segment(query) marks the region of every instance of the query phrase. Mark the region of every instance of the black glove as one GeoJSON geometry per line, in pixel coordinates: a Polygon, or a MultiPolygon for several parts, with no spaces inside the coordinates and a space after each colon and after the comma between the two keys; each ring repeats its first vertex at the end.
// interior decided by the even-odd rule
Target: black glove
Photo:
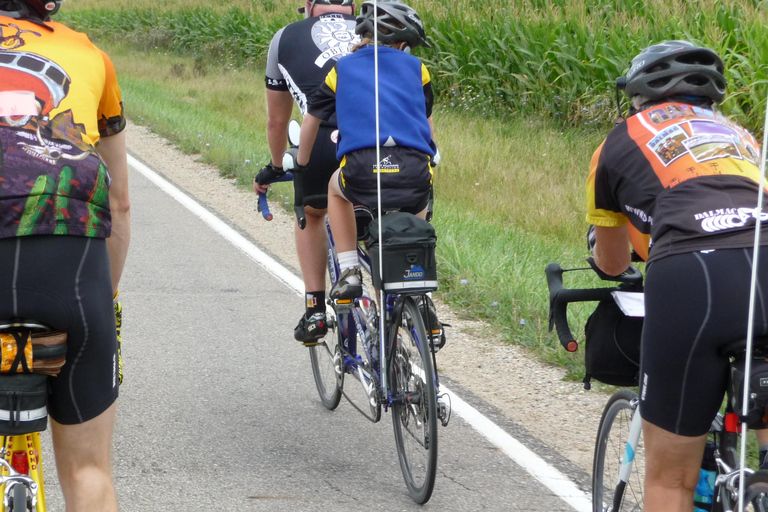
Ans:
{"type": "Polygon", "coordinates": [[[587,247],[591,255],[594,256],[594,252],[596,243],[596,234],[594,225],[590,225],[587,234],[587,247]]]}
{"type": "Polygon", "coordinates": [[[263,186],[269,184],[273,183],[277,178],[279,178],[285,174],[285,172],[281,167],[277,167],[270,163],[263,167],[254,178],[254,181],[263,186]]]}

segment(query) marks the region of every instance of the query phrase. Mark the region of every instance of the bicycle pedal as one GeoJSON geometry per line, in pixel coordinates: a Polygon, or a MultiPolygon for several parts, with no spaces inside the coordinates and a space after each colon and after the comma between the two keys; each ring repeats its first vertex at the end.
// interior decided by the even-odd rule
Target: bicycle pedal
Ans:
{"type": "Polygon", "coordinates": [[[452,409],[450,396],[445,393],[442,393],[437,395],[437,413],[443,427],[446,427],[449,423],[451,416],[452,409]]]}
{"type": "Polygon", "coordinates": [[[337,311],[345,312],[353,309],[355,305],[354,300],[350,299],[333,299],[334,308],[337,311]]]}

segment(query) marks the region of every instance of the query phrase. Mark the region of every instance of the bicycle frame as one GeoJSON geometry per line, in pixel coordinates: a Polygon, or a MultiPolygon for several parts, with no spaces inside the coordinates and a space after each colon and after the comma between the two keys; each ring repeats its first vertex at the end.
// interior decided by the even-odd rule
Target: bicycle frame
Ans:
{"type": "Polygon", "coordinates": [[[635,398],[631,403],[634,410],[627,441],[619,473],[619,480],[617,483],[612,501],[612,510],[620,510],[621,504],[623,500],[625,488],[630,477],[642,429],[642,420],[639,408],[639,399],[635,398]]]}
{"type": "MultiPolygon", "coordinates": [[[[362,347],[369,361],[377,358],[367,350],[378,346],[378,365],[371,364],[371,376],[354,357],[360,355],[357,340],[358,332],[362,335],[363,340],[370,338],[371,330],[358,312],[361,308],[365,315],[375,301],[369,297],[364,296],[356,300],[356,304],[349,304],[350,311],[340,314],[347,317],[346,326],[343,318],[337,318],[348,353],[349,361],[346,356],[344,364],[360,381],[369,397],[374,386],[378,385],[379,396],[378,400],[386,411],[391,407],[397,398],[392,396],[390,387],[386,374],[390,363],[388,321],[379,321],[378,334],[381,338],[375,342],[369,340],[369,347],[362,347]],[[381,361],[386,362],[382,368],[381,361]]],[[[340,275],[338,255],[327,215],[325,221],[326,234],[328,246],[327,256],[329,273],[332,285],[336,284],[340,275]]],[[[394,312],[399,296],[386,293],[384,301],[383,318],[390,318],[394,312]]],[[[370,276],[371,274],[371,260],[369,255],[358,243],[356,250],[361,268],[370,276]]],[[[439,380],[435,371],[435,387],[439,390],[439,380]]],[[[418,340],[419,344],[429,340],[418,340]]]]}
{"type": "Polygon", "coordinates": [[[0,458],[0,487],[4,499],[0,503],[0,512],[5,512],[8,499],[9,483],[18,481],[17,485],[22,484],[27,485],[29,493],[32,497],[33,510],[37,512],[47,512],[46,504],[42,462],[41,437],[39,432],[29,433],[29,434],[10,436],[1,436],[2,442],[2,458],[0,458]],[[23,460],[28,468],[28,475],[20,474],[12,468],[14,454],[23,453],[23,460]]]}

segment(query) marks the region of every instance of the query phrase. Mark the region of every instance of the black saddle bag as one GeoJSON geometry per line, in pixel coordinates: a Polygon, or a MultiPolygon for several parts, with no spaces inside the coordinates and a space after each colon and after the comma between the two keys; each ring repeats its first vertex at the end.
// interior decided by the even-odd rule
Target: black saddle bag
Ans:
{"type": "MultiPolygon", "coordinates": [[[[746,418],[740,418],[742,422],[746,420],[749,429],[763,429],[768,427],[768,360],[761,358],[753,358],[751,362],[751,369],[749,381],[749,399],[746,418]]],[[[745,370],[746,358],[742,357],[732,362],[730,369],[729,384],[730,404],[734,412],[742,416],[744,374],[745,370]]]]}
{"type": "Polygon", "coordinates": [[[17,374],[0,374],[0,435],[18,435],[47,430],[47,404],[49,391],[48,380],[48,375],[33,373],[19,373],[17,374]]]}
{"type": "Polygon", "coordinates": [[[641,338],[643,318],[627,317],[612,298],[600,302],[588,320],[585,327],[586,344],[585,349],[585,361],[586,373],[583,381],[585,390],[591,388],[591,378],[610,385],[621,386],[638,386],[641,338]]]}
{"type": "Polygon", "coordinates": [[[436,290],[438,287],[436,269],[435,249],[437,240],[433,226],[426,221],[410,214],[399,212],[394,212],[385,215],[381,220],[382,226],[382,237],[379,236],[378,220],[370,221],[369,230],[371,239],[369,246],[374,286],[390,293],[422,293],[436,290]],[[383,267],[380,275],[379,247],[380,243],[383,255],[383,267]]]}

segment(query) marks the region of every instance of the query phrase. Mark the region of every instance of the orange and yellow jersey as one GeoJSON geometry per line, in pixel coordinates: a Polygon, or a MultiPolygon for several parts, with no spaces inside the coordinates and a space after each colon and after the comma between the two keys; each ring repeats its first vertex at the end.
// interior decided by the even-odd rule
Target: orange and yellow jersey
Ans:
{"type": "Polygon", "coordinates": [[[109,172],[94,147],[101,137],[115,135],[125,128],[121,97],[114,68],[108,57],[84,35],[56,22],[42,24],[0,16],[0,238],[40,234],[57,234],[105,238],[110,235],[111,223],[108,198],[109,172]],[[32,98],[35,114],[21,97],[32,98]]]}
{"type": "Polygon", "coordinates": [[[753,244],[760,171],[758,167],[759,145],[751,134],[715,111],[678,103],[664,103],[639,113],[614,128],[594,154],[587,183],[587,222],[598,226],[617,227],[629,224],[630,237],[634,248],[643,259],[655,259],[674,254],[708,249],[746,247],[753,244]]]}

